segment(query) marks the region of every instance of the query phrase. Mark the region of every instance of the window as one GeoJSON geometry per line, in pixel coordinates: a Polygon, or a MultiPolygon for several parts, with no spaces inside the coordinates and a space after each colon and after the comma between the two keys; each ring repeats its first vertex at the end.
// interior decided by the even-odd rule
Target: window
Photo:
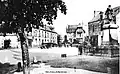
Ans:
{"type": "Polygon", "coordinates": [[[94,24],[93,26],[93,33],[94,31],[94,24]]]}
{"type": "Polygon", "coordinates": [[[44,43],[44,40],[42,38],[42,43],[44,43]]]}
{"type": "Polygon", "coordinates": [[[36,38],[37,34],[37,30],[34,31],[34,35],[36,38]]]}
{"type": "Polygon", "coordinates": [[[37,44],[37,37],[35,40],[37,44]]]}
{"type": "Polygon", "coordinates": [[[45,41],[46,43],[46,38],[45,41]]]}
{"type": "Polygon", "coordinates": [[[47,37],[49,38],[49,33],[47,33],[47,37]]]}
{"type": "Polygon", "coordinates": [[[98,25],[97,23],[94,27],[94,31],[97,32],[98,30],[97,31],[98,27],[97,25],[98,25]]]}
{"type": "Polygon", "coordinates": [[[42,38],[43,36],[43,30],[42,32],[42,38]]]}
{"type": "Polygon", "coordinates": [[[51,39],[53,35],[52,34],[51,32],[51,39]]]}
{"type": "Polygon", "coordinates": [[[43,37],[45,37],[45,32],[43,30],[43,37]]]}
{"type": "Polygon", "coordinates": [[[82,36],[80,32],[79,36],[80,34],[80,38],[82,36]]]}
{"type": "Polygon", "coordinates": [[[41,37],[41,31],[39,29],[39,37],[41,37]]]}
{"type": "Polygon", "coordinates": [[[46,39],[46,31],[44,31],[44,36],[46,39]]]}
{"type": "Polygon", "coordinates": [[[46,41],[49,42],[49,40],[46,41]]]}

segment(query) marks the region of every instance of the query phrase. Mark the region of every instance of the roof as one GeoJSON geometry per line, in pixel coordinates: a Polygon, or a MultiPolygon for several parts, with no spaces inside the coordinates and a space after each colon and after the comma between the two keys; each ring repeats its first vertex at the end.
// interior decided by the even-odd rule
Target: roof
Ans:
{"type": "Polygon", "coordinates": [[[90,22],[94,22],[99,20],[100,18],[100,14],[98,14],[94,17],[93,18],[90,22]]]}
{"type": "Polygon", "coordinates": [[[79,26],[77,25],[68,25],[69,28],[77,28],[79,26]]]}
{"type": "Polygon", "coordinates": [[[84,32],[86,32],[82,29],[84,28],[80,25],[68,25],[67,29],[66,27],[66,32],[69,33],[74,33],[76,30],[81,28],[84,32]]]}
{"type": "Polygon", "coordinates": [[[81,29],[80,32],[82,30],[85,34],[85,30],[81,27],[77,27],[74,32],[76,32],[76,30],[81,29]]]}
{"type": "Polygon", "coordinates": [[[54,27],[45,25],[40,29],[43,30],[50,31],[51,32],[55,32],[54,29],[54,27]]]}
{"type": "Polygon", "coordinates": [[[43,29],[50,31],[51,31],[50,27],[45,25],[44,24],[43,29]]]}
{"type": "MultiPolygon", "coordinates": [[[[54,27],[49,26],[45,25],[42,27],[40,27],[40,31],[41,30],[49,32],[56,33],[56,34],[58,33],[54,31],[54,27]]],[[[37,30],[39,30],[38,28],[37,30]]],[[[34,27],[34,29],[35,29],[35,28],[34,27]]]]}
{"type": "Polygon", "coordinates": [[[78,26],[79,25],[68,25],[68,27],[66,29],[66,33],[73,33],[78,26]]]}

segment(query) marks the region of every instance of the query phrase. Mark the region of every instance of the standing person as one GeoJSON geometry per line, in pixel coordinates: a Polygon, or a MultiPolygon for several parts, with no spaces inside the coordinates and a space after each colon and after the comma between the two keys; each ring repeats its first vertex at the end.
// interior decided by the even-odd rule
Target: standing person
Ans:
{"type": "Polygon", "coordinates": [[[82,46],[78,46],[78,49],[79,55],[82,55],[82,46]]]}

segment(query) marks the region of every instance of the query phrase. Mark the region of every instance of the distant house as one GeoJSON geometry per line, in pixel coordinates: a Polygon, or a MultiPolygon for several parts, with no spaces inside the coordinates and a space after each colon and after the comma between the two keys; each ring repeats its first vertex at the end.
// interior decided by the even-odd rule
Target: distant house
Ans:
{"type": "Polygon", "coordinates": [[[70,43],[80,43],[84,42],[85,33],[85,29],[84,31],[83,26],[79,25],[68,25],[66,29],[67,36],[70,43]]]}
{"type": "Polygon", "coordinates": [[[84,42],[85,34],[85,29],[84,31],[83,27],[79,26],[75,29],[74,33],[74,37],[79,43],[83,43],[84,42]]]}
{"type": "Polygon", "coordinates": [[[55,32],[53,27],[49,26],[45,26],[43,27],[39,27],[39,29],[32,28],[32,37],[33,43],[32,41],[32,46],[39,46],[43,43],[53,43],[57,44],[57,35],[59,35],[55,32]]]}
{"type": "Polygon", "coordinates": [[[0,35],[0,48],[6,47],[5,46],[5,40],[10,40],[10,46],[12,47],[16,47],[14,48],[19,47],[20,47],[20,45],[18,41],[18,39],[15,33],[9,34],[11,33],[7,33],[6,36],[3,36],[2,32],[0,35]]]}
{"type": "Polygon", "coordinates": [[[74,41],[74,33],[78,25],[69,25],[66,27],[66,31],[68,39],[71,43],[74,41]]]}
{"type": "Polygon", "coordinates": [[[104,14],[101,13],[99,12],[98,11],[90,22],[88,22],[88,29],[90,41],[91,45],[94,46],[101,45],[102,33],[102,26],[104,22],[105,21],[99,19],[103,17],[100,16],[104,14]]]}

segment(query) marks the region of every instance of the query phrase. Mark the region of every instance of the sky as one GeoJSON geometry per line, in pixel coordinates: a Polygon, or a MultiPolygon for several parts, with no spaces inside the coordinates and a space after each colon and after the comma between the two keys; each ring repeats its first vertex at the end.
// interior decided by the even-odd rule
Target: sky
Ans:
{"type": "Polygon", "coordinates": [[[59,10],[58,15],[58,16],[56,20],[53,22],[53,26],[55,27],[55,31],[59,34],[64,35],[66,34],[66,26],[69,25],[76,25],[83,22],[86,26],[87,24],[94,16],[94,10],[97,11],[105,11],[109,4],[110,5],[113,7],[115,7],[120,6],[120,0],[63,0],[65,3],[67,7],[67,14],[65,15],[61,13],[60,12],[59,10]]]}

